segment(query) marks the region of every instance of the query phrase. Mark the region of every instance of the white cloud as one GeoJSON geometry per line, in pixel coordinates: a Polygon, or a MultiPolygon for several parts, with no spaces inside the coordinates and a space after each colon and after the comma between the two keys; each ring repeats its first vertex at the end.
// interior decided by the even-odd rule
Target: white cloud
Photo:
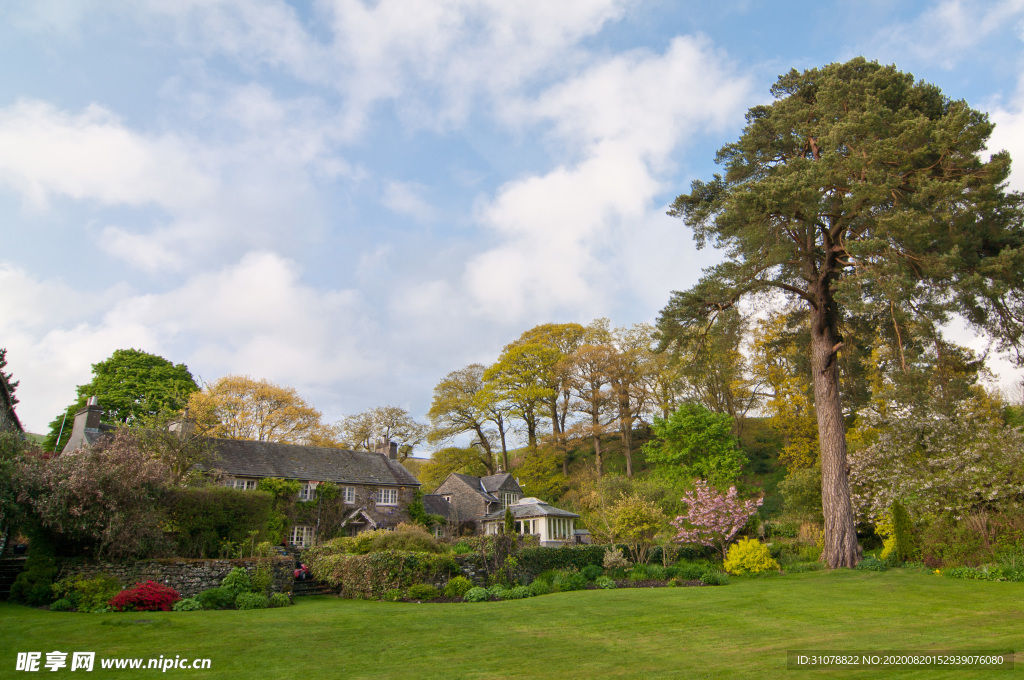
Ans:
{"type": "Polygon", "coordinates": [[[1024,13],[1024,0],[1003,0],[997,3],[986,0],[943,0],[928,7],[910,22],[898,23],[881,30],[875,38],[876,47],[867,50],[868,53],[887,53],[908,54],[923,61],[936,63],[947,69],[951,69],[970,51],[985,43],[986,39],[1012,23],[1019,24],[1024,13]]]}
{"type": "Polygon", "coordinates": [[[664,54],[635,53],[604,60],[572,79],[549,88],[534,101],[520,101],[510,115],[552,125],[551,137],[579,160],[546,173],[508,183],[481,212],[479,220],[499,237],[499,244],[470,260],[463,283],[488,317],[510,320],[542,317],[557,310],[573,309],[582,318],[603,314],[630,282],[644,278],[630,271],[649,267],[645,261],[618,257],[627,242],[642,237],[637,225],[649,223],[663,208],[654,199],[665,190],[664,175],[681,143],[700,130],[718,130],[738,120],[750,87],[746,79],[733,73],[704,39],[676,38],[664,54]]]}
{"type": "Polygon", "coordinates": [[[105,204],[145,205],[154,204],[167,208],[181,209],[209,199],[217,190],[217,182],[199,163],[188,142],[176,136],[145,137],[127,130],[114,114],[99,106],[91,105],[78,114],[67,114],[41,101],[21,100],[0,111],[0,170],[0,181],[12,185],[34,204],[42,208],[53,195],[98,201],[105,204]]]}
{"type": "Polygon", "coordinates": [[[211,379],[227,373],[243,373],[274,380],[324,397],[340,383],[354,385],[386,370],[377,323],[363,307],[359,294],[349,290],[317,290],[303,283],[296,263],[271,253],[254,252],[218,271],[194,276],[179,287],[161,293],[139,294],[121,286],[94,294],[56,282],[41,281],[8,264],[0,264],[0,287],[20,291],[18,296],[0,296],[0,335],[9,351],[10,368],[21,381],[19,414],[28,427],[38,431],[74,397],[72,387],[90,380],[90,365],[109,356],[117,348],[135,347],[187,363],[194,372],[211,379]]]}
{"type": "Polygon", "coordinates": [[[1008,150],[1014,162],[1011,167],[1010,188],[1019,191],[1024,190],[1024,79],[1018,85],[1018,90],[1016,94],[1006,107],[997,105],[990,111],[990,118],[996,125],[988,144],[989,150],[993,152],[1008,150]]]}
{"type": "Polygon", "coordinates": [[[382,204],[395,213],[413,218],[416,222],[430,222],[436,219],[436,210],[423,196],[427,190],[425,186],[416,182],[403,182],[391,181],[385,185],[382,197],[382,204]]]}

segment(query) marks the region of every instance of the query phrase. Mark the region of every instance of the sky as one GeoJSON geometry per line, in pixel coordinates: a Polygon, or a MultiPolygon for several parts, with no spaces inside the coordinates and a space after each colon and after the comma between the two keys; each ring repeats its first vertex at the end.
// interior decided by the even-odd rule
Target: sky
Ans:
{"type": "MultiPolygon", "coordinates": [[[[398,405],[423,418],[438,380],[471,362],[492,363],[503,346],[537,323],[610,319],[615,326],[654,321],[672,291],[690,287],[717,255],[696,249],[684,224],[664,214],[675,196],[715,172],[714,151],[739,136],[747,108],[770,101],[769,88],[780,74],[864,56],[914,74],[990,115],[997,126],[989,147],[1024,160],[1024,1],[802,2],[627,0],[318,0],[37,0],[0,3],[0,339],[18,386],[18,413],[27,429],[38,433],[75,398],[75,386],[91,380],[91,366],[120,348],[138,348],[187,365],[201,383],[240,373],[294,387],[331,421],[379,405],[398,405]]],[[[1020,375],[993,354],[993,367],[1005,385],[1020,375]]],[[[986,341],[955,329],[951,332],[981,350],[986,341]]],[[[1010,179],[1013,189],[1024,189],[1024,164],[1010,179]]]]}

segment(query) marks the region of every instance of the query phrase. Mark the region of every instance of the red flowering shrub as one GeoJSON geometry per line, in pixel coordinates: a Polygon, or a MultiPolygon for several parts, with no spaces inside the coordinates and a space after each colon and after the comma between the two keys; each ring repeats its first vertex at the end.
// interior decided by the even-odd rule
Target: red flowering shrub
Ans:
{"type": "Polygon", "coordinates": [[[109,601],[109,605],[117,611],[171,611],[173,604],[181,599],[180,594],[173,588],[150,580],[144,583],[138,583],[133,587],[122,591],[109,601]]]}

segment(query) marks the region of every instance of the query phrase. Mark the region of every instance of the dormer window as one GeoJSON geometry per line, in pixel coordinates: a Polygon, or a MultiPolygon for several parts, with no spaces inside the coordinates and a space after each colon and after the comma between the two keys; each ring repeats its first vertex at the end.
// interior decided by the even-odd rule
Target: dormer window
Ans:
{"type": "Polygon", "coordinates": [[[521,498],[520,494],[507,492],[502,492],[501,495],[502,509],[506,508],[511,505],[513,505],[521,498]]]}

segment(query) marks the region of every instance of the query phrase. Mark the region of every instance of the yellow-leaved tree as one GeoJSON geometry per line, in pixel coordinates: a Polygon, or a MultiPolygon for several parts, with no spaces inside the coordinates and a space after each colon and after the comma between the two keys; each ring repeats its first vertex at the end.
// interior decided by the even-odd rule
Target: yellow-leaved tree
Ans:
{"type": "Polygon", "coordinates": [[[248,376],[228,375],[204,386],[202,390],[191,395],[188,404],[190,416],[197,426],[209,436],[236,439],[327,446],[337,446],[335,430],[322,422],[322,414],[300,396],[294,388],[277,385],[264,379],[256,380],[248,376]]]}

